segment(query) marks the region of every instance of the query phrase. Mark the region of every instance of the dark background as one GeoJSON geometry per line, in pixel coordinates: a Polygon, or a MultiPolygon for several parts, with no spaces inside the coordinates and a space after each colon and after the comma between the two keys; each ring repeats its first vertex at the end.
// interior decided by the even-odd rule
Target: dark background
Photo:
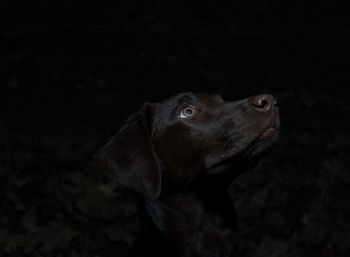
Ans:
{"type": "Polygon", "coordinates": [[[0,256],[102,256],[124,256],[139,228],[134,198],[128,191],[95,175],[95,171],[90,164],[93,155],[118,129],[124,120],[146,102],[158,101],[175,93],[185,91],[221,93],[226,100],[233,100],[261,93],[272,93],[279,99],[282,129],[279,142],[274,151],[258,168],[241,176],[230,188],[238,214],[239,225],[238,236],[239,256],[248,257],[350,256],[350,177],[349,170],[350,154],[349,115],[350,111],[349,76],[350,14],[348,5],[339,1],[318,1],[311,4],[301,0],[287,1],[217,1],[203,0],[200,4],[176,1],[115,1],[111,3],[98,3],[82,1],[39,1],[31,2],[2,1],[0,11],[0,256]]]}

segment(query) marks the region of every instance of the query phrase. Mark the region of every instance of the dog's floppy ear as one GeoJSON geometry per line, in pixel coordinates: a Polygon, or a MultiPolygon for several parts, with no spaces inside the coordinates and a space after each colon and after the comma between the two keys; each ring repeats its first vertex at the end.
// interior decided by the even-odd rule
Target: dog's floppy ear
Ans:
{"type": "Polygon", "coordinates": [[[161,187],[161,174],[158,159],[153,148],[151,140],[151,127],[152,117],[151,108],[149,104],[145,104],[141,111],[135,114],[128,120],[123,128],[97,153],[96,158],[101,165],[108,177],[113,179],[135,191],[141,193],[144,197],[154,199],[159,198],[161,187]]]}

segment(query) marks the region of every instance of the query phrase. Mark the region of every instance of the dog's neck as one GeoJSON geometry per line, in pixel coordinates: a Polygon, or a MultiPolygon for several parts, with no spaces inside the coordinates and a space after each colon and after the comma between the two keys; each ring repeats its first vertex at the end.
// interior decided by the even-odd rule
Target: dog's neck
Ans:
{"type": "Polygon", "coordinates": [[[193,183],[188,189],[178,193],[163,195],[155,201],[151,200],[145,201],[147,226],[154,233],[158,233],[163,236],[170,244],[176,245],[178,250],[188,251],[188,248],[200,252],[202,248],[208,247],[205,245],[218,243],[217,247],[221,247],[223,251],[232,247],[233,242],[233,232],[235,228],[235,214],[233,205],[231,200],[227,193],[227,187],[222,187],[222,182],[216,183],[215,179],[209,179],[198,183],[193,183]]]}

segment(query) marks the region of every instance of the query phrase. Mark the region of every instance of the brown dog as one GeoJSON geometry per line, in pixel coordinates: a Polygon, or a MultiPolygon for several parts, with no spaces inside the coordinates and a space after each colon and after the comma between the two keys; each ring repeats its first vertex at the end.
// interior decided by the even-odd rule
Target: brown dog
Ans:
{"type": "Polygon", "coordinates": [[[203,94],[183,93],[159,103],[145,104],[141,110],[130,118],[123,127],[97,155],[98,160],[102,163],[104,171],[112,178],[136,192],[140,197],[143,228],[142,233],[133,247],[130,256],[159,256],[218,257],[233,256],[234,240],[235,214],[232,202],[227,194],[227,189],[235,177],[254,166],[265,151],[277,137],[279,126],[279,116],[275,98],[270,95],[260,95],[233,102],[225,102],[220,96],[203,94]]]}

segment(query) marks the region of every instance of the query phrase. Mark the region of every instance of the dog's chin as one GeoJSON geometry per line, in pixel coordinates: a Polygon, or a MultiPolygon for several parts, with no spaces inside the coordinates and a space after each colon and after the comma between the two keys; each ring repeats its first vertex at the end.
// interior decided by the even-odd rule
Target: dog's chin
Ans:
{"type": "Polygon", "coordinates": [[[208,168],[207,167],[208,173],[208,174],[212,175],[221,174],[225,174],[230,173],[232,177],[236,177],[252,169],[258,164],[259,160],[263,158],[264,154],[267,151],[260,151],[255,153],[253,154],[255,155],[249,154],[249,155],[243,152],[230,157],[228,155],[225,159],[218,160],[214,163],[208,168]]]}
{"type": "Polygon", "coordinates": [[[227,182],[229,182],[233,180],[242,174],[248,171],[253,169],[258,163],[261,158],[257,155],[252,158],[242,158],[236,157],[228,158],[222,161],[217,163],[208,169],[208,173],[209,175],[220,176],[224,175],[228,180],[227,182]]]}

